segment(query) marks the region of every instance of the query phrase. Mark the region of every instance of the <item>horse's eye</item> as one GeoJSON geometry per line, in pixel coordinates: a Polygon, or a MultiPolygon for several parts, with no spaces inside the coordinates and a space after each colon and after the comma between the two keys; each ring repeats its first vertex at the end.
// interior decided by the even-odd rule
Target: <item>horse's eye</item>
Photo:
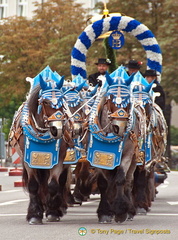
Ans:
{"type": "Polygon", "coordinates": [[[45,101],[44,99],[43,104],[45,105],[49,105],[50,104],[49,101],[45,101]]]}

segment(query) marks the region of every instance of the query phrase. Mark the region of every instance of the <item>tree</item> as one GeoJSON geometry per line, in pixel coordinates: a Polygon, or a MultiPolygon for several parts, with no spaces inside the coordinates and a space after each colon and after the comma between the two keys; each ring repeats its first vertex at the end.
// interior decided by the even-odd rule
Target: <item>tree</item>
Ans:
{"type": "MultiPolygon", "coordinates": [[[[176,85],[177,77],[177,61],[178,57],[177,44],[178,34],[177,30],[178,26],[178,7],[177,0],[136,0],[132,1],[110,0],[107,5],[110,13],[115,12],[119,12],[123,15],[127,15],[136,19],[147,26],[153,33],[155,35],[158,42],[161,47],[163,56],[163,63],[162,84],[167,94],[167,104],[170,104],[171,100],[174,99],[178,101],[178,86],[176,85]]],[[[129,34],[125,33],[126,42],[123,48],[116,51],[117,55],[117,59],[118,63],[125,63],[129,59],[133,58],[144,62],[142,70],[146,67],[146,58],[145,53],[140,43],[129,34]]],[[[103,3],[100,3],[95,6],[101,9],[101,13],[103,9],[103,3]]]]}
{"type": "MultiPolygon", "coordinates": [[[[161,83],[166,93],[166,104],[165,117],[167,122],[168,128],[168,139],[167,156],[171,157],[170,146],[171,137],[170,133],[171,113],[171,102],[173,99],[178,102],[178,94],[177,75],[178,66],[177,65],[178,53],[177,48],[178,30],[178,7],[177,0],[136,0],[132,1],[110,0],[107,6],[110,12],[119,12],[123,15],[127,15],[136,19],[147,26],[154,34],[158,42],[161,47],[163,56],[163,66],[162,79],[161,83]]],[[[128,61],[128,59],[136,59],[143,62],[142,72],[146,67],[146,55],[142,47],[138,41],[128,34],[125,33],[125,37],[126,41],[124,47],[116,51],[117,62],[120,64],[128,61]]],[[[100,2],[97,6],[102,10],[103,8],[103,3],[100,2]]]]}
{"type": "Polygon", "coordinates": [[[35,77],[48,63],[52,69],[69,78],[70,76],[70,54],[73,46],[78,36],[82,30],[85,22],[85,12],[81,5],[76,3],[72,0],[49,0],[42,5],[37,3],[36,2],[37,9],[33,18],[30,20],[20,17],[12,17],[5,20],[3,24],[0,25],[0,55],[2,56],[0,60],[0,86],[1,84],[0,93],[0,117],[4,118],[6,113],[6,117],[11,119],[10,123],[11,123],[13,114],[24,100],[30,84],[25,81],[26,77],[35,77]],[[13,100],[16,104],[11,108],[10,106],[13,100]]]}
{"type": "MultiPolygon", "coordinates": [[[[0,117],[4,117],[5,111],[11,119],[14,112],[25,98],[26,93],[29,89],[29,84],[25,80],[26,77],[34,77],[47,65],[67,78],[70,78],[70,54],[75,42],[77,38],[86,26],[86,16],[83,8],[72,0],[49,0],[42,5],[36,3],[37,9],[33,18],[30,20],[23,18],[8,18],[0,26],[0,55],[4,56],[0,61],[0,110],[0,117]],[[10,106],[12,100],[14,102],[13,109],[10,106]]],[[[169,106],[172,99],[178,100],[178,94],[176,82],[177,80],[177,63],[178,55],[177,48],[178,8],[177,0],[136,0],[132,1],[110,0],[107,6],[110,12],[119,12],[134,18],[146,25],[155,35],[162,49],[163,55],[163,66],[162,83],[167,95],[167,106],[169,106]]],[[[144,62],[142,72],[146,67],[146,54],[140,43],[133,37],[129,33],[125,33],[125,45],[120,49],[115,51],[118,65],[126,63],[129,59],[133,58],[144,62]]],[[[94,64],[98,57],[105,57],[105,50],[102,41],[96,41],[91,47],[87,55],[87,74],[94,73],[94,64]]],[[[97,5],[103,12],[103,2],[97,5]]],[[[170,114],[170,108],[168,108],[168,118],[170,114]]]]}
{"type": "Polygon", "coordinates": [[[104,40],[104,46],[106,54],[107,55],[105,56],[111,60],[111,65],[109,67],[109,72],[111,73],[116,70],[118,66],[116,60],[116,54],[114,50],[109,44],[108,38],[110,37],[106,37],[104,40]]]}
{"type": "Polygon", "coordinates": [[[173,126],[172,125],[170,130],[171,132],[171,145],[178,146],[178,128],[177,128],[173,126]]]}

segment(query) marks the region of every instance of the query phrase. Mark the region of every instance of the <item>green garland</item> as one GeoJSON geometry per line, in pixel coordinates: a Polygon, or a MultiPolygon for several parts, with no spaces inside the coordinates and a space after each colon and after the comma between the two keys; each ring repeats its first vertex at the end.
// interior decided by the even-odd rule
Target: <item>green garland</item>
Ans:
{"type": "Polygon", "coordinates": [[[111,65],[109,65],[109,71],[110,73],[116,70],[118,67],[116,60],[116,53],[114,49],[110,47],[108,39],[110,37],[106,37],[103,41],[104,47],[105,48],[106,58],[109,58],[111,61],[111,65]]]}

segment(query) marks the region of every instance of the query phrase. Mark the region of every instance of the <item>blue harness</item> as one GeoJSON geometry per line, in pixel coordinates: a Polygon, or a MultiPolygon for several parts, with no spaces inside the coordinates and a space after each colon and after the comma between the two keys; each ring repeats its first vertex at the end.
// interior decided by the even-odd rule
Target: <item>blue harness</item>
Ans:
{"type": "Polygon", "coordinates": [[[34,131],[33,127],[28,123],[29,116],[29,112],[28,108],[27,103],[26,103],[22,112],[22,119],[21,121],[23,129],[23,132],[25,136],[25,146],[24,161],[28,164],[30,168],[46,169],[50,169],[54,167],[54,165],[58,164],[59,154],[61,139],[57,140],[51,137],[48,131],[44,133],[34,131]]]}
{"type": "MultiPolygon", "coordinates": [[[[146,135],[145,141],[144,141],[140,150],[140,151],[145,153],[145,163],[146,163],[152,160],[152,139],[153,135],[152,131],[153,127],[155,127],[157,126],[157,122],[156,113],[154,109],[152,107],[152,112],[149,126],[148,127],[148,132],[146,135]]],[[[151,97],[149,93],[144,91],[145,87],[140,85],[135,89],[133,93],[134,97],[137,101],[141,101],[141,104],[144,108],[146,105],[147,104],[152,105],[153,103],[151,97]]]]}
{"type": "MultiPolygon", "coordinates": [[[[96,99],[90,115],[89,124],[90,134],[90,138],[87,157],[88,160],[92,166],[97,167],[104,169],[111,170],[120,165],[124,146],[125,142],[128,137],[129,133],[134,127],[135,123],[136,116],[134,112],[134,108],[132,108],[132,104],[130,101],[130,89],[126,86],[122,86],[121,96],[122,100],[115,97],[116,93],[117,93],[118,85],[110,86],[110,87],[106,96],[114,95],[112,102],[116,105],[118,109],[125,107],[130,103],[131,105],[131,109],[127,124],[126,129],[122,136],[118,136],[113,134],[114,133],[109,133],[107,136],[102,133],[96,121],[96,117],[98,114],[97,110],[98,108],[98,104],[102,101],[103,94],[100,94],[96,99]]],[[[119,115],[119,110],[118,113],[119,115]]]]}

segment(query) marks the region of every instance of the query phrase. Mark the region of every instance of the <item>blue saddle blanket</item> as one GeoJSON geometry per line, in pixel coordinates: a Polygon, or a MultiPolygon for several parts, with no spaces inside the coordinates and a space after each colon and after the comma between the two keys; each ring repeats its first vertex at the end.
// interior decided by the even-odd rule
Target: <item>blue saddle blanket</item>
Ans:
{"type": "Polygon", "coordinates": [[[123,148],[123,141],[113,142],[115,143],[109,143],[100,141],[94,137],[90,136],[92,137],[92,143],[91,145],[91,140],[88,148],[87,159],[90,163],[92,166],[104,169],[111,170],[120,165],[121,161],[122,154],[123,148]]]}
{"type": "Polygon", "coordinates": [[[30,168],[43,169],[50,169],[57,165],[59,160],[59,154],[60,144],[61,140],[60,139],[52,141],[52,142],[45,143],[37,142],[34,141],[29,139],[30,138],[26,137],[25,144],[25,150],[24,161],[28,164],[30,168]]]}
{"type": "Polygon", "coordinates": [[[83,144],[78,142],[77,139],[72,140],[74,141],[74,145],[79,148],[77,149],[78,148],[73,147],[75,148],[68,148],[66,154],[66,156],[64,160],[63,164],[76,164],[78,161],[82,156],[81,152],[82,151],[78,150],[79,149],[83,149],[83,144]]]}
{"type": "MultiPolygon", "coordinates": [[[[149,163],[148,162],[152,160],[152,133],[149,133],[146,138],[144,143],[143,143],[141,148],[140,151],[145,153],[145,163],[149,163]]],[[[144,163],[138,162],[137,165],[143,165],[144,163]]]]}
{"type": "Polygon", "coordinates": [[[145,146],[145,159],[146,163],[150,161],[151,159],[152,161],[152,155],[151,151],[152,143],[152,133],[149,133],[147,136],[145,146]]]}

